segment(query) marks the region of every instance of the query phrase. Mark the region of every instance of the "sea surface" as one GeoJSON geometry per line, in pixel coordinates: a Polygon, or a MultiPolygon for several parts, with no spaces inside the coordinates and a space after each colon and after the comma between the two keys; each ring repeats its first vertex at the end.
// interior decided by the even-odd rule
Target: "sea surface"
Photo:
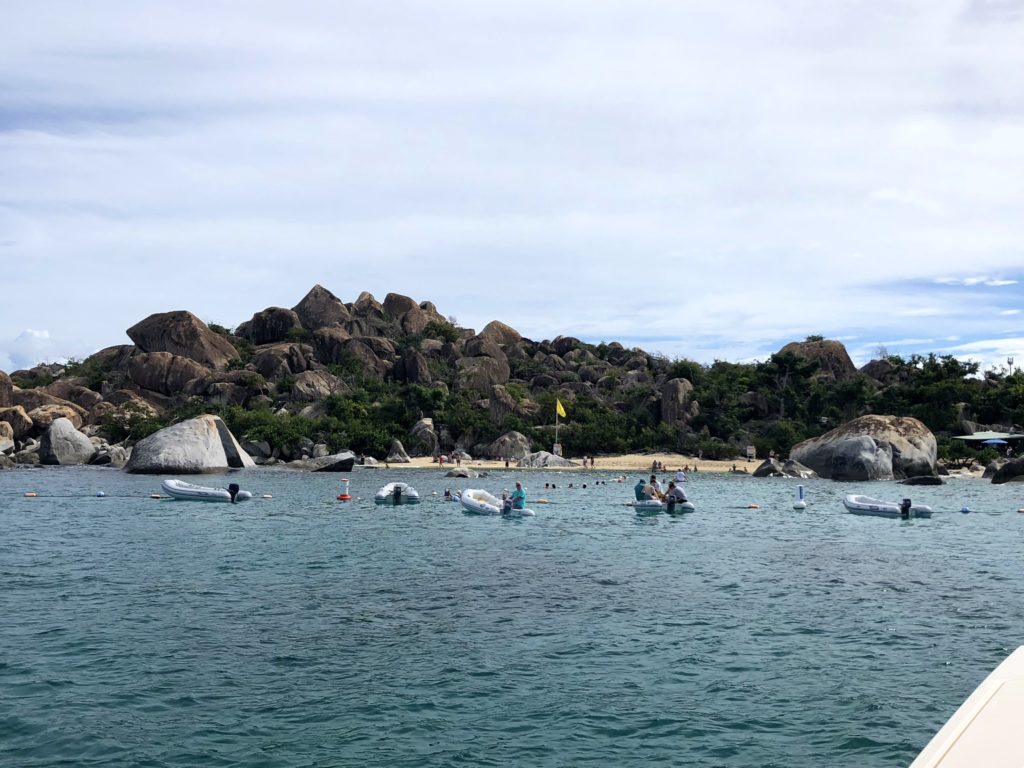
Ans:
{"type": "Polygon", "coordinates": [[[150,499],[162,479],[94,467],[0,471],[0,766],[711,766],[809,768],[906,766],[985,675],[1024,640],[1024,486],[954,478],[941,488],[803,481],[809,508],[792,509],[798,481],[696,473],[686,486],[698,512],[680,517],[639,517],[625,504],[639,475],[619,484],[612,472],[501,471],[473,481],[447,479],[436,469],[357,469],[349,476],[355,501],[340,504],[338,475],[263,470],[187,479],[218,487],[234,482],[262,497],[234,506],[150,499]],[[441,498],[444,488],[509,489],[523,479],[536,518],[472,517],[441,498]],[[841,497],[856,492],[929,504],[938,511],[932,519],[908,521],[859,517],[844,512],[841,497]],[[391,479],[411,482],[426,499],[419,506],[374,507],[373,492],[391,479]]]}

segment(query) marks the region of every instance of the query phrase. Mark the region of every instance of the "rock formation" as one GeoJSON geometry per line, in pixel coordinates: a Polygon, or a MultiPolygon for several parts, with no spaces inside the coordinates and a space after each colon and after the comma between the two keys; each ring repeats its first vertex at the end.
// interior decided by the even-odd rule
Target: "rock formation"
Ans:
{"type": "Polygon", "coordinates": [[[857,418],[819,437],[802,442],[791,448],[791,458],[816,471],[821,477],[848,481],[890,479],[903,479],[907,477],[937,474],[936,466],[937,448],[934,436],[920,421],[912,418],[870,415],[857,418]]]}
{"type": "Polygon", "coordinates": [[[40,443],[39,454],[41,463],[51,465],[65,465],[88,464],[96,453],[96,449],[91,440],[78,430],[68,418],[57,418],[42,435],[40,443]]]}
{"type": "Polygon", "coordinates": [[[191,359],[207,367],[217,369],[225,368],[231,360],[237,359],[238,353],[229,341],[213,331],[193,314],[186,311],[175,311],[151,315],[127,330],[127,334],[142,352],[167,352],[191,359]]]}
{"type": "Polygon", "coordinates": [[[131,456],[124,470],[131,473],[163,474],[216,472],[255,466],[254,462],[243,450],[219,416],[204,415],[160,430],[138,442],[133,449],[131,456]]]}

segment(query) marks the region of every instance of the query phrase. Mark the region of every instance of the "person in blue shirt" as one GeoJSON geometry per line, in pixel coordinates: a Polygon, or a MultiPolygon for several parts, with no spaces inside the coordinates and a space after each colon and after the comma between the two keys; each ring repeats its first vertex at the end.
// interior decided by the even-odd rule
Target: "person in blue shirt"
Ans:
{"type": "Polygon", "coordinates": [[[637,501],[644,501],[644,486],[647,485],[642,477],[636,481],[636,485],[633,486],[633,494],[636,498],[637,501]]]}
{"type": "Polygon", "coordinates": [[[526,493],[522,486],[521,482],[517,481],[515,489],[511,494],[512,508],[514,509],[521,510],[525,508],[526,498],[526,493]]]}

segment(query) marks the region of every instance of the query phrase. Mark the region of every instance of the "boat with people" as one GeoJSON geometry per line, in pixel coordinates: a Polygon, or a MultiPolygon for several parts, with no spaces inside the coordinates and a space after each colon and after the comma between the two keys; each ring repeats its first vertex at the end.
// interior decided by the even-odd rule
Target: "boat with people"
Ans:
{"type": "Polygon", "coordinates": [[[512,507],[510,499],[501,500],[483,489],[467,489],[461,492],[460,501],[464,511],[472,514],[485,515],[528,516],[535,516],[535,511],[528,509],[516,509],[512,507]]]}
{"type": "Polygon", "coordinates": [[[418,504],[421,500],[418,491],[409,484],[402,482],[392,482],[386,484],[377,491],[375,495],[375,504],[396,505],[418,504]]]}
{"type": "Polygon", "coordinates": [[[910,499],[905,498],[899,503],[886,501],[863,495],[852,494],[844,497],[843,503],[848,512],[858,515],[908,519],[913,518],[931,518],[933,511],[931,507],[921,504],[914,505],[910,499]]]}
{"type": "Polygon", "coordinates": [[[627,502],[627,506],[635,507],[637,514],[658,514],[664,512],[671,514],[683,514],[695,511],[695,505],[689,501],[678,501],[674,503],[654,498],[650,499],[638,500],[627,502]]]}
{"type": "Polygon", "coordinates": [[[235,503],[252,499],[252,492],[241,490],[237,484],[233,483],[229,484],[228,488],[218,488],[195,485],[178,479],[167,479],[162,481],[161,486],[164,492],[173,499],[180,500],[207,502],[235,503]]]}
{"type": "Polygon", "coordinates": [[[1024,741],[1018,735],[1019,712],[1024,691],[1024,646],[1020,646],[1001,662],[977,687],[929,742],[909,768],[951,768],[981,766],[988,768],[1014,767],[1024,765],[1024,741]]]}

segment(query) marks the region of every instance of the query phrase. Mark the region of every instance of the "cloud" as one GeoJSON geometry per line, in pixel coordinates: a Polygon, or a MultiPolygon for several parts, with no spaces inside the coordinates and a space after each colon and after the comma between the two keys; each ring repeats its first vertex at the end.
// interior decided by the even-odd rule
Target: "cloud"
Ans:
{"type": "Polygon", "coordinates": [[[56,347],[47,330],[25,329],[15,338],[6,345],[6,349],[0,349],[0,361],[11,367],[0,369],[10,371],[30,368],[41,361],[64,362],[66,358],[61,359],[51,356],[57,354],[56,347]]]}
{"type": "Polygon", "coordinates": [[[930,2],[794,6],[739,0],[688,3],[498,0],[482,5],[443,0],[426,7],[304,1],[294,8],[262,0],[245,7],[184,1],[159,7],[114,0],[99,6],[20,4],[1,31],[0,261],[31,266],[6,272],[0,340],[44,323],[62,355],[124,342],[123,330],[153,312],[187,308],[203,318],[233,327],[267,306],[293,306],[317,282],[350,302],[363,290],[404,293],[478,328],[497,317],[539,340],[563,333],[601,340],[648,337],[657,351],[704,360],[762,357],[806,335],[933,338],[961,328],[967,337],[994,337],[1001,307],[988,297],[955,295],[963,289],[1013,288],[1021,277],[1019,212],[1024,205],[1018,170],[1024,160],[1024,99],[1009,72],[1024,71],[1020,16],[995,2],[930,2]]]}

